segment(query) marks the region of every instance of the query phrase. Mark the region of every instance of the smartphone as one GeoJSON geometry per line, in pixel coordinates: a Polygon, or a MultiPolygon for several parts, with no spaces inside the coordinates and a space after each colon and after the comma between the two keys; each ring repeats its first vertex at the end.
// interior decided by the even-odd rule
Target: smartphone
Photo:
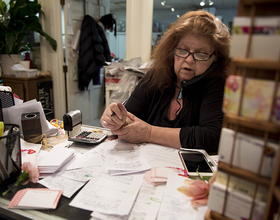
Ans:
{"type": "Polygon", "coordinates": [[[182,150],[178,152],[183,165],[189,176],[198,176],[197,171],[198,171],[200,175],[205,176],[212,176],[214,171],[216,170],[216,165],[215,163],[205,151],[199,150],[189,150],[191,151],[186,150],[182,150]]]}

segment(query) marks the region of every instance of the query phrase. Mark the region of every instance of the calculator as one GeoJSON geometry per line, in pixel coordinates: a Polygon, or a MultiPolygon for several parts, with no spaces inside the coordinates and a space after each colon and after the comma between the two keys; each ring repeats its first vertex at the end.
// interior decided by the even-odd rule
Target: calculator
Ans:
{"type": "Polygon", "coordinates": [[[68,137],[68,140],[71,141],[87,143],[92,144],[97,144],[104,140],[107,136],[107,134],[102,133],[94,131],[83,131],[81,132],[75,136],[71,137],[68,137]]]}

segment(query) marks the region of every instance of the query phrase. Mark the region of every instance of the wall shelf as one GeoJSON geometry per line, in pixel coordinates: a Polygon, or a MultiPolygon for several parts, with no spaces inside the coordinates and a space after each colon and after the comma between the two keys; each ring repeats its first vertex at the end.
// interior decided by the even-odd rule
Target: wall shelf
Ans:
{"type": "Polygon", "coordinates": [[[264,186],[269,187],[270,183],[270,179],[263,177],[260,176],[254,173],[244,170],[240,168],[234,167],[228,164],[220,162],[218,166],[218,168],[219,170],[224,172],[235,176],[245,180],[251,181],[260,185],[264,186]]]}

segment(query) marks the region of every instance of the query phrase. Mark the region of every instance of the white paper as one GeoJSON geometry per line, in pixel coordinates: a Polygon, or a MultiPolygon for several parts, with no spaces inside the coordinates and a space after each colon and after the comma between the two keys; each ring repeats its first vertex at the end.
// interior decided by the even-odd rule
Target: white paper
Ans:
{"type": "Polygon", "coordinates": [[[167,184],[165,190],[163,200],[159,211],[158,218],[158,219],[163,220],[183,220],[190,219],[195,220],[204,219],[205,214],[208,209],[207,205],[205,206],[200,206],[196,209],[194,209],[191,205],[191,197],[188,197],[182,193],[177,190],[180,187],[185,185],[184,183],[185,177],[179,176],[176,174],[171,174],[168,178],[167,184]]]}
{"type": "Polygon", "coordinates": [[[26,192],[18,204],[19,205],[14,208],[29,208],[31,209],[38,208],[42,209],[53,208],[54,204],[58,201],[56,201],[57,197],[60,192],[58,191],[54,191],[35,189],[36,190],[31,189],[26,192]]]}
{"type": "Polygon", "coordinates": [[[62,177],[58,174],[53,174],[51,175],[38,181],[38,183],[39,183],[50,189],[59,189],[63,191],[62,195],[68,198],[69,198],[79,189],[84,185],[84,182],[72,180],[64,177],[62,177]]]}
{"type": "Polygon", "coordinates": [[[23,71],[27,71],[29,70],[22,65],[20,64],[16,64],[11,67],[13,71],[18,71],[16,70],[23,71]]]}
{"type": "Polygon", "coordinates": [[[55,146],[51,151],[47,153],[45,157],[41,160],[38,160],[38,166],[40,173],[52,173],[56,171],[72,159],[73,159],[74,155],[74,150],[72,149],[67,148],[63,147],[55,146]]]}
{"type": "Polygon", "coordinates": [[[157,215],[161,202],[164,191],[165,185],[163,185],[156,187],[152,186],[144,181],[143,182],[135,202],[133,206],[129,215],[125,216],[112,215],[108,215],[97,212],[94,212],[90,215],[93,217],[104,220],[138,220],[136,219],[143,220],[151,220],[156,219],[157,215]]]}
{"type": "Polygon", "coordinates": [[[21,104],[15,105],[11,107],[2,109],[3,113],[3,118],[5,118],[5,123],[14,124],[20,126],[20,132],[22,135],[21,116],[24,113],[28,113],[39,112],[40,114],[40,120],[42,131],[42,133],[44,133],[48,131],[49,129],[47,121],[45,117],[41,103],[36,101],[35,99],[28,101],[21,104]]]}
{"type": "Polygon", "coordinates": [[[141,146],[141,151],[145,153],[144,154],[149,163],[152,167],[157,167],[155,166],[162,167],[175,167],[184,169],[178,153],[179,150],[174,148],[167,147],[155,144],[147,144],[143,146],[141,146]]]}
{"type": "Polygon", "coordinates": [[[27,150],[31,149],[35,151],[35,153],[37,157],[39,153],[42,145],[40,144],[36,144],[28,142],[24,141],[26,140],[20,139],[21,146],[21,150],[27,149],[27,150]]]}
{"type": "Polygon", "coordinates": [[[65,170],[59,173],[60,176],[63,177],[74,180],[84,182],[84,183],[91,179],[96,173],[99,173],[102,168],[101,166],[92,166],[90,167],[86,167],[73,170],[65,170]]]}
{"type": "Polygon", "coordinates": [[[74,150],[68,148],[58,147],[54,147],[50,152],[47,157],[46,157],[37,165],[42,166],[56,166],[56,167],[61,165],[70,155],[74,154],[74,150]]]}
{"type": "Polygon", "coordinates": [[[71,203],[68,205],[87,210],[100,212],[106,214],[128,215],[130,211],[139,190],[142,183],[142,175],[116,176],[111,176],[105,173],[102,173],[93,177],[71,202],[71,203]]]}
{"type": "Polygon", "coordinates": [[[93,149],[92,149],[76,158],[67,168],[67,170],[69,170],[81,168],[95,166],[100,166],[104,164],[101,154],[97,152],[93,149]]]}
{"type": "Polygon", "coordinates": [[[138,146],[136,144],[132,144],[118,140],[115,140],[110,142],[110,144],[104,143],[102,147],[103,154],[105,158],[106,169],[113,175],[121,174],[134,173],[138,172],[145,171],[151,168],[151,167],[138,146]]]}

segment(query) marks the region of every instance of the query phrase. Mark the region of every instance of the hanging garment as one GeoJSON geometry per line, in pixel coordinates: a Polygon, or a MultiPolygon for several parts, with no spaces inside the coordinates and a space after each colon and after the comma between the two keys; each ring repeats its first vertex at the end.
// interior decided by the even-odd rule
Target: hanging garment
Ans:
{"type": "Polygon", "coordinates": [[[100,67],[104,66],[106,61],[111,62],[110,49],[106,37],[102,28],[100,27],[95,19],[88,15],[85,15],[82,23],[80,39],[79,46],[78,71],[78,84],[79,90],[83,91],[86,87],[87,88],[91,80],[93,80],[93,84],[98,84],[100,75],[100,67]]]}

